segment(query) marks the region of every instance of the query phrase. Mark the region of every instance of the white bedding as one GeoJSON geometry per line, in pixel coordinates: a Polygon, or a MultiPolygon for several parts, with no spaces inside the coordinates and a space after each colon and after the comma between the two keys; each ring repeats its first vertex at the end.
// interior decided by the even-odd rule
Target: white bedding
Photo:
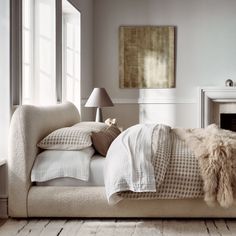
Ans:
{"type": "Polygon", "coordinates": [[[93,155],[90,162],[89,174],[89,178],[88,181],[85,181],[73,178],[68,177],[58,178],[43,182],[36,182],[35,184],[38,186],[71,186],[75,187],[84,186],[104,186],[104,178],[103,171],[105,160],[106,159],[102,156],[98,155],[93,155]]]}
{"type": "Polygon", "coordinates": [[[151,143],[153,130],[156,125],[152,124],[140,124],[131,127],[123,132],[114,140],[109,149],[107,154],[104,171],[105,179],[105,185],[106,193],[109,204],[115,204],[122,199],[117,194],[118,192],[130,190],[134,192],[156,192],[156,184],[155,180],[154,169],[151,161],[152,153],[151,143]]]}
{"type": "Polygon", "coordinates": [[[63,177],[67,177],[79,179],[84,181],[88,181],[89,177],[90,161],[91,158],[94,153],[94,149],[91,147],[85,149],[76,151],[54,150],[47,150],[42,152],[37,156],[31,172],[31,182],[42,182],[57,178],[63,177]]]}

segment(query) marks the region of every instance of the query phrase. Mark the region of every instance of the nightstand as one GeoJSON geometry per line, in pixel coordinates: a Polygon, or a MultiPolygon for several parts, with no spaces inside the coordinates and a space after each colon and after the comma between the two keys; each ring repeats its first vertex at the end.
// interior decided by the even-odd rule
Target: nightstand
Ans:
{"type": "Polygon", "coordinates": [[[7,218],[7,197],[8,199],[7,192],[7,169],[6,160],[4,159],[0,159],[0,218],[7,218]]]}

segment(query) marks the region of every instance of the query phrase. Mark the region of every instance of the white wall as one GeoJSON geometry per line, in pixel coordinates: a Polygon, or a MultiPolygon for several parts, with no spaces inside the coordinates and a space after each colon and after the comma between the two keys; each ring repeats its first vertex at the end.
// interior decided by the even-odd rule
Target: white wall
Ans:
{"type": "MultiPolygon", "coordinates": [[[[82,99],[86,98],[89,96],[93,89],[93,0],[69,0],[70,3],[80,11],[81,15],[81,95],[82,99]]],[[[82,103],[81,115],[83,120],[89,120],[93,119],[93,117],[92,110],[84,107],[82,103]]]]}
{"type": "MultiPolygon", "coordinates": [[[[236,4],[235,0],[162,0],[94,0],[94,74],[95,86],[106,87],[111,97],[121,103],[113,108],[115,113],[119,113],[119,108],[132,99],[132,104],[139,102],[138,111],[133,116],[133,123],[138,122],[160,122],[170,124],[174,126],[194,127],[198,125],[197,102],[197,86],[224,86],[224,81],[229,78],[236,80],[236,13],[235,15],[236,4]],[[173,25],[177,27],[176,58],[176,89],[148,89],[144,90],[132,89],[119,89],[118,55],[118,29],[120,25],[173,25]],[[138,119],[134,116],[139,115],[138,119]]],[[[112,117],[112,109],[105,114],[112,117]]],[[[121,119],[121,123],[125,123],[125,119],[121,119]]],[[[126,112],[130,112],[128,106],[126,112]]]]}
{"type": "Polygon", "coordinates": [[[7,144],[9,124],[10,114],[10,95],[9,91],[10,87],[9,60],[9,55],[10,51],[9,44],[10,37],[9,32],[9,0],[1,0],[0,3],[0,158],[7,158],[7,144]]]}

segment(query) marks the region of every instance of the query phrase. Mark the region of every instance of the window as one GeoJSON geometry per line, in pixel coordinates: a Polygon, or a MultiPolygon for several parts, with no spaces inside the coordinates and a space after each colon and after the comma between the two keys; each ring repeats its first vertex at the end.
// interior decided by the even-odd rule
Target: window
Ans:
{"type": "Polygon", "coordinates": [[[55,4],[54,0],[23,0],[23,18],[22,27],[23,29],[22,40],[22,104],[37,104],[44,105],[56,103],[55,88],[55,4]]]}
{"type": "Polygon", "coordinates": [[[74,103],[80,109],[80,26],[80,13],[66,0],[22,0],[22,64],[22,75],[20,92],[21,98],[23,104],[32,104],[43,105],[54,104],[58,101],[64,101],[68,100],[74,103]],[[57,28],[56,25],[56,17],[60,16],[60,19],[57,18],[57,28]],[[58,47],[61,41],[62,45],[58,47]],[[58,50],[62,52],[57,54],[58,50]],[[61,14],[57,13],[62,10],[61,14]],[[59,69],[56,70],[56,65],[59,69]],[[59,83],[63,86],[58,85],[59,83]]]}
{"type": "Polygon", "coordinates": [[[81,104],[80,99],[80,43],[80,15],[73,13],[64,13],[63,16],[63,71],[62,82],[63,80],[62,88],[62,92],[63,100],[67,100],[72,102],[76,104],[79,109],[81,104]]]}

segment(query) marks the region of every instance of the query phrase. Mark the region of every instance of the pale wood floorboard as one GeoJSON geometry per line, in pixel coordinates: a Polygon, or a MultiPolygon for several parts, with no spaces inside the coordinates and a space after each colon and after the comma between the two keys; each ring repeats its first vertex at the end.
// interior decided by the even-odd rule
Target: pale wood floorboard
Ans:
{"type": "Polygon", "coordinates": [[[8,220],[5,219],[0,219],[0,227],[8,220]]]}
{"type": "Polygon", "coordinates": [[[216,220],[218,221],[213,221],[217,232],[219,236],[219,234],[221,234],[225,236],[235,235],[236,233],[236,231],[234,231],[233,235],[232,233],[228,227],[227,226],[225,221],[223,220],[216,220]]]}
{"type": "Polygon", "coordinates": [[[49,223],[51,221],[47,220],[30,220],[25,226],[17,235],[20,236],[31,235],[29,236],[40,235],[41,233],[49,223]]]}
{"type": "Polygon", "coordinates": [[[69,235],[74,236],[78,235],[78,234],[83,223],[83,221],[81,220],[69,220],[63,225],[63,229],[61,233],[60,232],[60,236],[67,236],[69,235]]]}
{"type": "Polygon", "coordinates": [[[26,220],[7,220],[5,224],[3,224],[0,228],[0,234],[1,236],[6,235],[6,236],[11,235],[17,235],[28,223],[28,221],[26,220]]]}
{"type": "Polygon", "coordinates": [[[196,236],[205,236],[209,235],[206,228],[205,224],[203,220],[197,220],[199,221],[193,220],[187,220],[189,221],[183,220],[175,220],[167,221],[169,220],[164,220],[163,235],[176,236],[183,236],[187,235],[196,236]]]}
{"type": "Polygon", "coordinates": [[[25,219],[21,220],[14,219],[2,220],[0,218],[0,236],[75,236],[87,236],[91,235],[102,236],[143,236],[141,235],[156,236],[232,236],[236,235],[236,220],[216,220],[210,219],[188,220],[182,219],[178,220],[168,219],[119,219],[115,220],[109,219],[92,219],[88,220],[78,219],[35,219],[29,220],[25,219]]]}
{"type": "Polygon", "coordinates": [[[235,235],[236,233],[236,220],[225,220],[226,226],[228,228],[232,235],[235,235]]]}

